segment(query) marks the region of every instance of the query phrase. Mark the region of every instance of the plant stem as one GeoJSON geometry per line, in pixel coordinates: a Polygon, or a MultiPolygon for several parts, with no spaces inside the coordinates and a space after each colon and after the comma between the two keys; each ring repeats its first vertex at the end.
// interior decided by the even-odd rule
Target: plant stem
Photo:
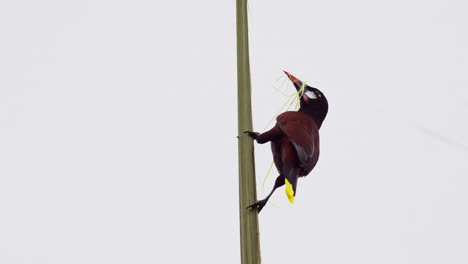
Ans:
{"type": "Polygon", "coordinates": [[[238,87],[238,134],[239,140],[238,144],[239,152],[239,201],[240,223],[241,261],[242,264],[258,264],[261,262],[260,255],[260,251],[258,221],[258,215],[257,210],[245,208],[256,201],[256,185],[254,155],[253,140],[243,131],[252,131],[251,92],[250,69],[249,60],[248,37],[247,0],[237,0],[236,8],[237,42],[237,65],[238,87]]]}

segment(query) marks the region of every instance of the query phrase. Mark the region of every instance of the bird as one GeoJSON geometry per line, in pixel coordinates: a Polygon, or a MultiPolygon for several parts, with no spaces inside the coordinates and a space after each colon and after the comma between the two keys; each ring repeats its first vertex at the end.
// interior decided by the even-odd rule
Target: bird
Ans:
{"type": "Polygon", "coordinates": [[[290,204],[294,203],[297,187],[298,178],[307,176],[317,164],[320,152],[319,135],[319,131],[328,112],[328,102],[324,94],[318,89],[305,84],[300,80],[288,72],[284,72],[297,90],[300,102],[300,108],[296,111],[286,111],[277,116],[275,126],[268,131],[261,133],[250,131],[244,131],[254,140],[260,144],[271,142],[271,148],[275,165],[279,173],[272,190],[267,197],[248,206],[247,208],[256,209],[260,212],[276,189],[286,184],[285,190],[290,204]]]}

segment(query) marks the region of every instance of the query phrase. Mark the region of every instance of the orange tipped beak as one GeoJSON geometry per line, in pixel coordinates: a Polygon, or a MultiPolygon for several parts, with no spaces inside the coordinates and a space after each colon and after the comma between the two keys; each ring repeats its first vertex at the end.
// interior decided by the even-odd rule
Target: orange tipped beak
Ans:
{"type": "Polygon", "coordinates": [[[299,90],[302,85],[302,81],[301,81],[297,78],[291,74],[285,71],[283,71],[288,77],[292,82],[294,85],[297,91],[298,90],[299,90]]]}
{"type": "Polygon", "coordinates": [[[283,71],[294,84],[296,82],[300,80],[291,74],[285,71],[283,71]]]}

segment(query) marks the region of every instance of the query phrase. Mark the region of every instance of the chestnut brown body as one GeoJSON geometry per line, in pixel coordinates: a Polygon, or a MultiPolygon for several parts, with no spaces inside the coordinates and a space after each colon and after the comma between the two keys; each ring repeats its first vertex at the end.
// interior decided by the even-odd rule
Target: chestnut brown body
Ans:
{"type": "MultiPolygon", "coordinates": [[[[280,174],[277,178],[273,189],[266,198],[253,204],[248,207],[256,208],[260,211],[273,193],[275,189],[285,184],[287,185],[286,192],[290,201],[293,202],[296,194],[297,184],[298,178],[306,176],[311,172],[318,162],[320,151],[319,130],[328,111],[328,102],[322,92],[315,88],[309,86],[305,86],[303,93],[299,94],[300,98],[300,107],[298,111],[291,111],[285,112],[279,115],[276,120],[276,125],[270,130],[260,134],[255,132],[245,131],[260,144],[271,142],[271,146],[274,162],[277,169],[280,174]]],[[[300,90],[303,83],[298,79],[288,73],[286,73],[298,91],[300,90]]]]}

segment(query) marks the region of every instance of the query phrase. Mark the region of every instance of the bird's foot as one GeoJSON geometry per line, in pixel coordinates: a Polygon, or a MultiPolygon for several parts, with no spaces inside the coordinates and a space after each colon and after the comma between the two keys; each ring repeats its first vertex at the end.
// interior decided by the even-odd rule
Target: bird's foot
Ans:
{"type": "Polygon", "coordinates": [[[256,132],[248,131],[244,131],[244,133],[248,134],[251,138],[256,139],[260,133],[256,132]]]}
{"type": "Polygon", "coordinates": [[[260,212],[266,204],[267,200],[265,199],[263,200],[257,201],[257,202],[252,204],[247,207],[247,209],[257,209],[259,214],[260,212]]]}

